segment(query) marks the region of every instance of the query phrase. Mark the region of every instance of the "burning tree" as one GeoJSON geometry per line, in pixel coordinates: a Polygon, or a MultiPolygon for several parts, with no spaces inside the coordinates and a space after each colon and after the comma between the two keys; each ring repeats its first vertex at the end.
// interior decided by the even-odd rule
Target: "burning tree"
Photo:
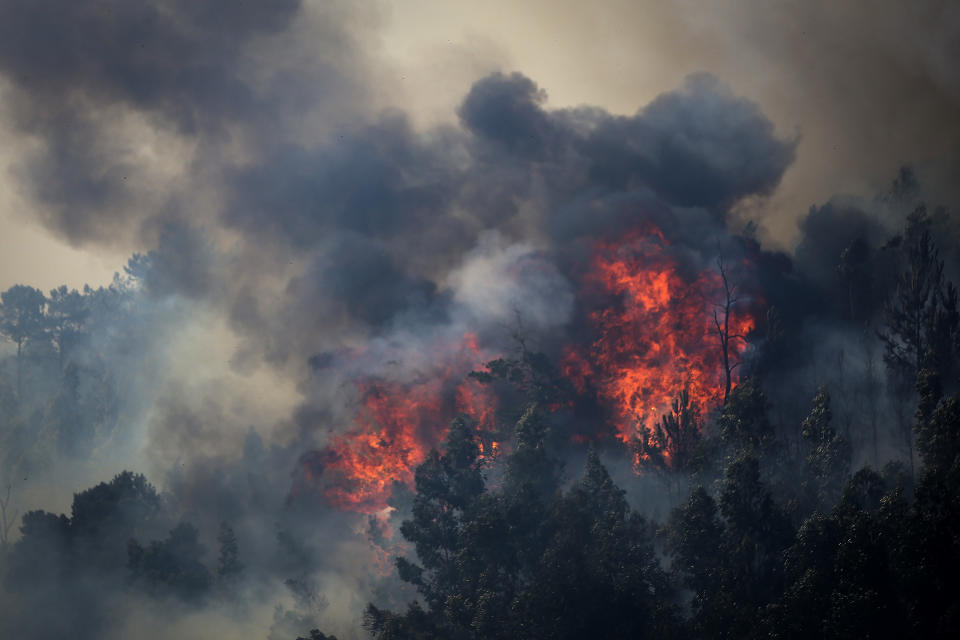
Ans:
{"type": "Polygon", "coordinates": [[[687,462],[699,433],[698,413],[724,403],[737,382],[736,371],[747,342],[745,336],[754,326],[754,319],[739,307],[740,298],[721,259],[719,273],[707,270],[692,277],[686,275],[669,250],[671,245],[659,230],[649,229],[616,243],[599,243],[592,266],[584,279],[590,296],[598,299],[598,308],[588,316],[597,336],[588,349],[570,348],[563,363],[567,374],[581,392],[594,388],[600,400],[609,406],[624,442],[635,442],[639,461],[659,461],[664,467],[687,462]],[[722,349],[715,348],[718,334],[722,349]],[[723,302],[716,302],[719,292],[723,302]]]}
{"type": "Polygon", "coordinates": [[[360,378],[356,382],[360,397],[352,426],[333,436],[325,449],[305,454],[295,494],[305,483],[320,491],[331,506],[369,513],[384,509],[397,482],[411,488],[415,480],[413,471],[444,438],[447,424],[460,412],[475,420],[486,465],[496,454],[503,439],[497,423],[513,424],[531,404],[547,414],[569,412],[578,417],[549,432],[552,439],[567,439],[580,444],[609,437],[633,449],[637,463],[676,470],[687,467],[695,456],[700,437],[702,414],[724,404],[738,381],[737,372],[753,322],[722,258],[718,270],[697,271],[682,263],[665,236],[655,227],[647,226],[618,240],[597,242],[590,266],[580,275],[585,332],[563,347],[560,366],[555,366],[548,354],[530,349],[521,330],[513,332],[517,354],[485,360],[477,335],[443,336],[430,346],[432,363],[410,375],[360,378]]]}
{"type": "Polygon", "coordinates": [[[713,313],[714,324],[720,341],[723,370],[725,378],[723,405],[727,404],[733,384],[733,372],[741,363],[738,357],[746,343],[746,333],[737,332],[736,328],[731,326],[732,316],[735,306],[740,301],[736,285],[730,281],[725,263],[722,256],[717,258],[717,266],[723,288],[723,300],[715,305],[713,313]]]}
{"type": "Polygon", "coordinates": [[[648,466],[663,469],[684,470],[688,468],[694,459],[697,447],[701,440],[698,406],[692,404],[687,390],[683,390],[673,401],[670,412],[663,415],[660,421],[647,430],[642,430],[632,444],[635,454],[635,462],[638,468],[648,466]]]}

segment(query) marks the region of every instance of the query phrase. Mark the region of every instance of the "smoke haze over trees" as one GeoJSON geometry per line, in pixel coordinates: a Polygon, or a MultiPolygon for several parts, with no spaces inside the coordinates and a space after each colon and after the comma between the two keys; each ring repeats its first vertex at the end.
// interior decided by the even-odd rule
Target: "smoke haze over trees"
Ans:
{"type": "MultiPolygon", "coordinates": [[[[844,170],[871,189],[800,201],[795,246],[780,237],[774,207],[818,146],[725,76],[679,67],[671,86],[624,114],[598,101],[562,106],[523,68],[488,60],[461,63],[455,104],[434,122],[403,103],[384,30],[390,10],[345,2],[0,2],[0,132],[9,143],[7,174],[34,228],[91,255],[125,255],[111,282],[48,288],[18,277],[0,295],[0,637],[23,638],[549,638],[956,637],[960,627],[960,309],[960,241],[954,155],[870,159],[844,170]]],[[[945,71],[960,17],[932,1],[909,24],[941,24],[924,48],[912,32],[895,46],[860,31],[886,25],[897,10],[884,5],[864,14],[843,43],[831,26],[797,45],[811,60],[838,60],[825,76],[861,69],[843,53],[856,45],[890,64],[857,80],[866,95],[894,95],[908,85],[929,119],[888,120],[888,105],[863,110],[864,130],[900,124],[925,141],[936,126],[952,141],[960,93],[945,71]]],[[[724,33],[754,33],[787,18],[732,1],[724,33]]]]}

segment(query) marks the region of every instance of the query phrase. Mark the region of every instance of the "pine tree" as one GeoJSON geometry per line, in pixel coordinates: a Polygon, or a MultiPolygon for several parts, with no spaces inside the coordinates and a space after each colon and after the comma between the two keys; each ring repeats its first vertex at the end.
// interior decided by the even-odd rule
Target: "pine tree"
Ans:
{"type": "Polygon", "coordinates": [[[849,475],[852,451],[848,440],[836,432],[832,425],[832,412],[830,406],[830,396],[826,387],[821,387],[814,398],[811,412],[801,425],[801,435],[809,444],[811,449],[807,457],[807,467],[814,479],[817,497],[823,504],[832,505],[839,499],[840,493],[849,475]]]}
{"type": "Polygon", "coordinates": [[[221,522],[217,540],[219,547],[219,553],[216,572],[217,577],[222,580],[235,578],[243,569],[243,565],[239,560],[239,547],[236,536],[233,529],[225,522],[221,522]]]}
{"type": "Polygon", "coordinates": [[[944,363],[950,362],[957,346],[957,338],[960,331],[960,316],[957,309],[957,290],[944,278],[944,264],[932,239],[931,226],[925,207],[921,206],[909,216],[903,240],[903,249],[908,267],[899,277],[895,295],[888,303],[885,310],[885,327],[879,334],[885,346],[885,359],[892,372],[899,377],[907,388],[911,389],[921,369],[928,351],[933,350],[938,360],[944,363]]]}
{"type": "Polygon", "coordinates": [[[45,329],[44,308],[47,302],[44,295],[40,290],[24,285],[15,285],[0,294],[0,332],[17,345],[17,387],[18,397],[22,397],[22,371],[23,347],[32,343],[44,341],[45,329]]]}

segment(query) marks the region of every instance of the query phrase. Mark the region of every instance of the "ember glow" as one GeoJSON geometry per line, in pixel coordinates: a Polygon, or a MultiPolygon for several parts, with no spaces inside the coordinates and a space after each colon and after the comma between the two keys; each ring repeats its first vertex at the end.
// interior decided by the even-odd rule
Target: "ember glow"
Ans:
{"type": "MultiPolygon", "coordinates": [[[[596,337],[589,347],[568,347],[564,360],[564,371],[581,393],[591,387],[614,416],[621,440],[627,442],[651,426],[670,410],[671,404],[682,390],[687,389],[691,403],[701,410],[709,410],[722,404],[725,388],[725,374],[720,340],[714,312],[723,324],[725,292],[721,275],[715,270],[705,270],[691,278],[682,276],[677,263],[669,253],[669,243],[656,228],[616,242],[598,242],[593,261],[582,283],[590,298],[601,301],[599,306],[589,314],[589,322],[596,337]]],[[[735,305],[731,310],[729,332],[731,336],[745,336],[754,326],[754,319],[735,305]]],[[[746,341],[739,337],[730,339],[730,356],[734,362],[746,348],[746,341]]]]}

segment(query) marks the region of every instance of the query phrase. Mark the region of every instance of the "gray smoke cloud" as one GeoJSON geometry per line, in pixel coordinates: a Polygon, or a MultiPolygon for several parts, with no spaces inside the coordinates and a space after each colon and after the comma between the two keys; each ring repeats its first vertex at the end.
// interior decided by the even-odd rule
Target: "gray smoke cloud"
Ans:
{"type": "MultiPolygon", "coordinates": [[[[335,3],[308,8],[295,0],[261,6],[257,3],[156,1],[131,5],[125,2],[4,4],[0,8],[3,19],[0,70],[11,86],[7,96],[16,128],[42,139],[43,147],[15,168],[40,205],[44,224],[73,243],[112,243],[142,236],[156,239],[156,231],[140,228],[154,218],[193,221],[203,216],[202,185],[226,165],[243,156],[247,147],[262,149],[287,141],[296,120],[307,115],[332,116],[340,107],[362,103],[362,90],[356,79],[359,63],[349,25],[351,12],[335,3]],[[322,44],[315,58],[305,62],[306,37],[322,44]]],[[[316,128],[302,127],[298,136],[312,135],[316,128]]]]}
{"type": "MultiPolygon", "coordinates": [[[[361,395],[356,382],[368,379],[402,383],[429,379],[456,359],[465,332],[478,335],[481,359],[511,352],[519,328],[537,336],[547,350],[583,330],[577,280],[595,242],[652,224],[662,230],[682,268],[696,274],[722,255],[756,262],[755,288],[812,335],[834,335],[810,361],[784,369],[789,380],[806,379],[854,338],[835,330],[835,318],[804,324],[806,315],[825,308],[818,287],[831,279],[840,254],[858,236],[879,247],[900,223],[887,205],[835,200],[814,208],[801,224],[802,238],[794,260],[741,236],[731,213],[746,202],[766,202],[802,153],[804,138],[779,133],[765,110],[710,74],[695,73],[627,116],[595,106],[552,108],[546,88],[519,72],[498,72],[474,79],[448,123],[419,128],[402,109],[381,109],[375,56],[377,13],[342,3],[121,2],[56,3],[0,1],[0,68],[13,129],[39,142],[16,168],[17,178],[36,204],[36,215],[47,229],[79,246],[138,246],[114,297],[105,294],[90,348],[109,364],[120,398],[115,429],[73,473],[36,470],[46,489],[23,497],[23,506],[70,512],[69,494],[130,466],[147,472],[161,490],[171,529],[180,518],[195,523],[212,560],[220,520],[234,526],[247,567],[240,602],[251,605],[242,616],[229,603],[210,602],[194,607],[129,594],[117,581],[94,585],[128,612],[110,620],[103,600],[77,601],[63,617],[67,621],[96,620],[81,637],[122,637],[144,627],[155,638],[234,635],[249,625],[259,637],[294,637],[317,625],[342,637],[356,637],[359,613],[369,599],[403,602],[411,594],[375,567],[383,552],[370,543],[365,516],[336,510],[307,490],[297,496],[303,459],[352,427],[361,395]]],[[[70,596],[39,580],[7,627],[52,635],[65,629],[43,626],[35,613],[70,596]]],[[[922,59],[936,96],[958,99],[942,55],[952,41],[938,36],[922,59]]],[[[141,543],[168,535],[161,526],[141,543]]],[[[878,356],[866,349],[857,368],[878,356]]],[[[737,29],[758,29],[755,18],[737,29]]],[[[67,462],[50,453],[49,466],[67,462]]]]}

